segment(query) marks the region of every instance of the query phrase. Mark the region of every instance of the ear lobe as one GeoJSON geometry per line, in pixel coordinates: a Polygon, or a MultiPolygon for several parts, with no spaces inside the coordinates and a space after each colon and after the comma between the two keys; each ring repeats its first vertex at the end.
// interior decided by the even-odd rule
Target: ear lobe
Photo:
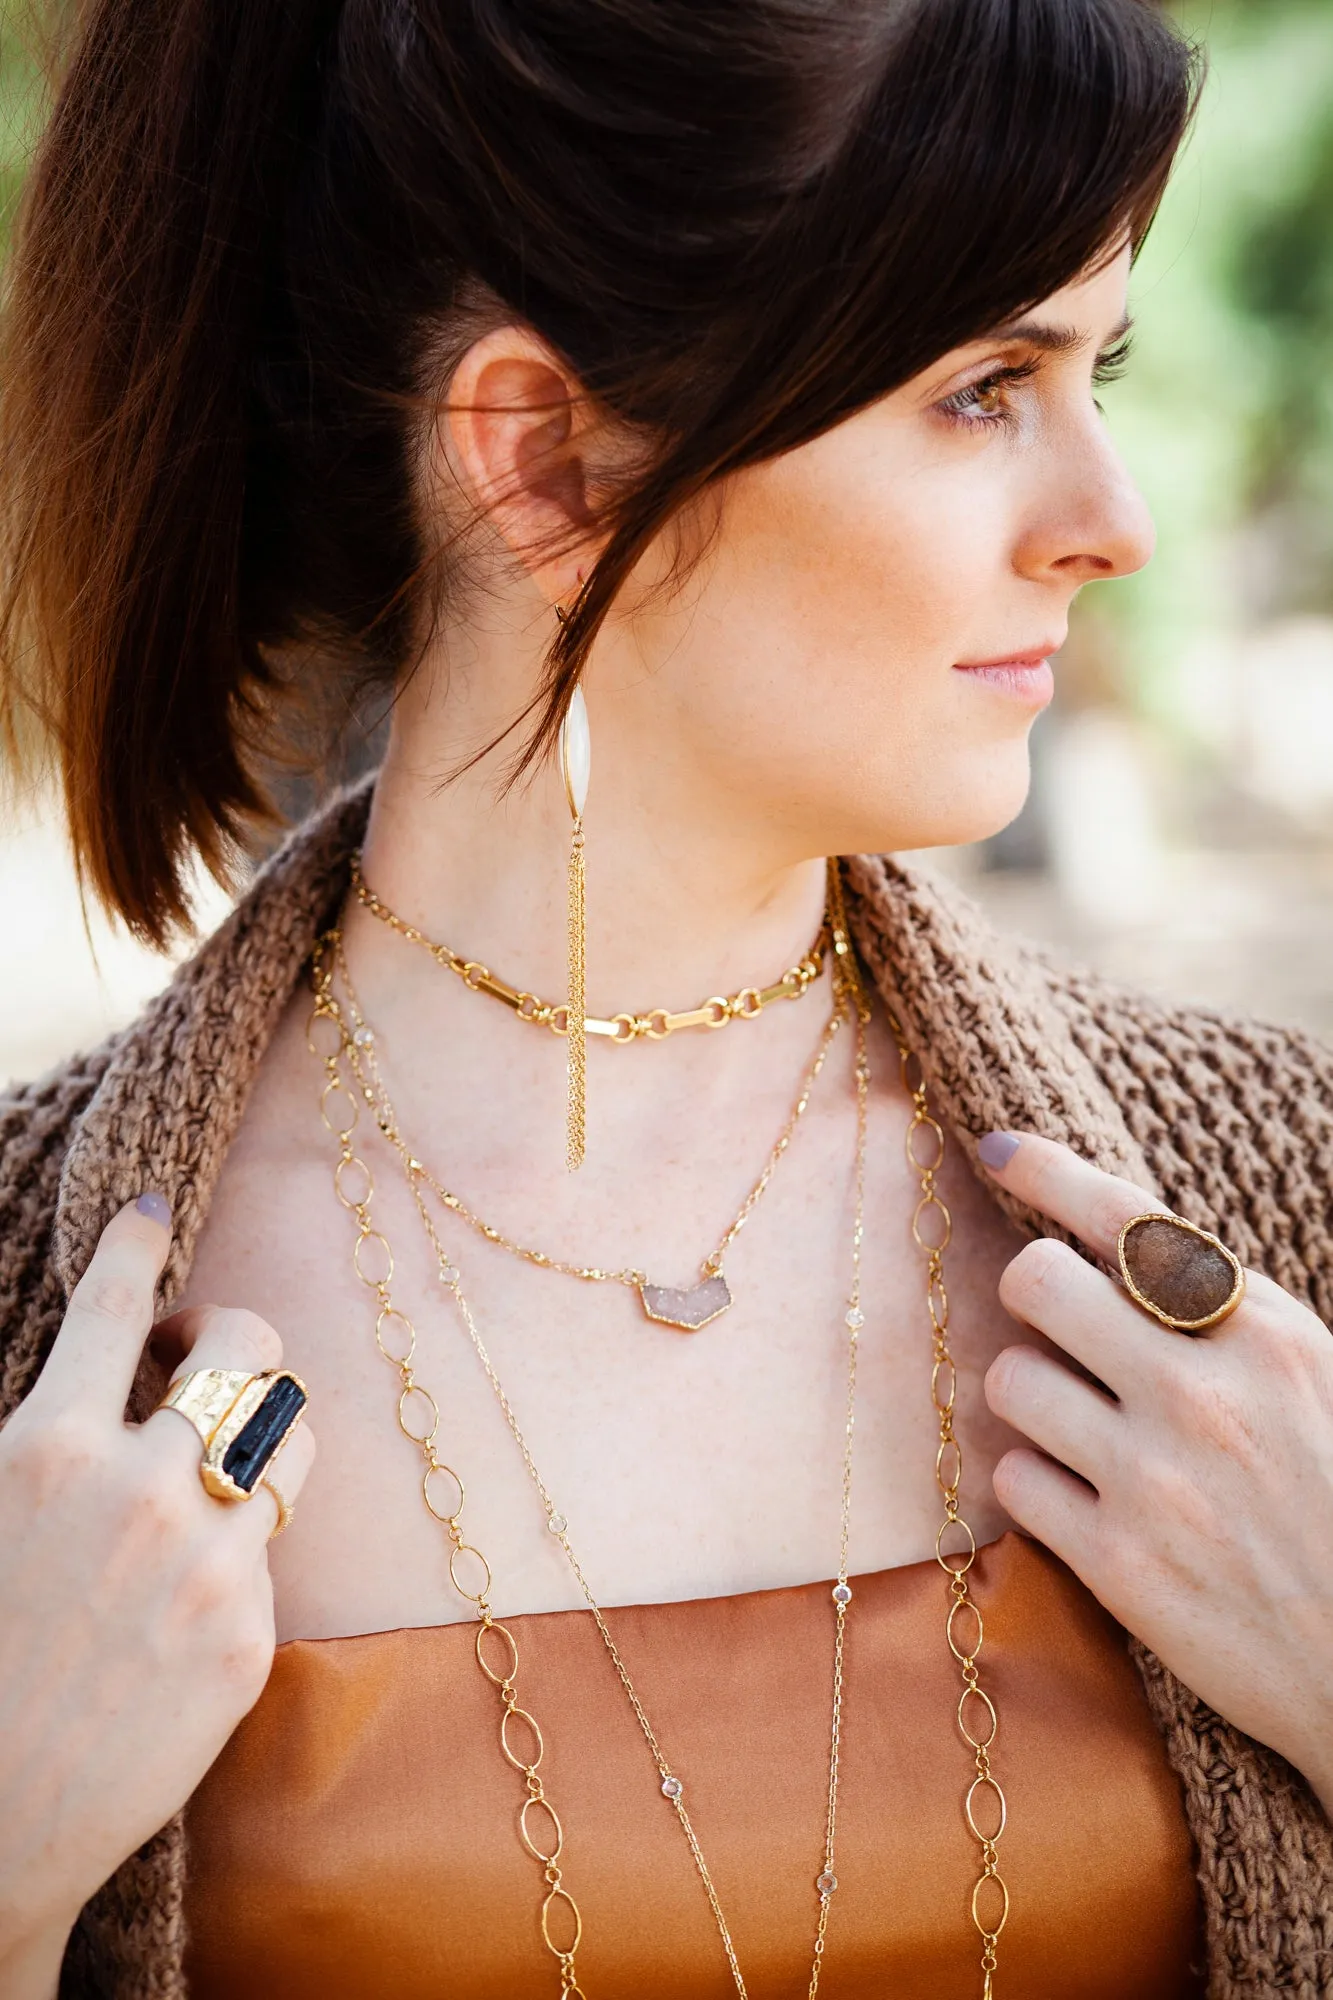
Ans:
{"type": "Polygon", "coordinates": [[[579,442],[589,427],[584,393],[549,347],[525,327],[506,325],[483,336],[464,354],[451,379],[445,413],[448,454],[470,500],[512,552],[553,600],[563,592],[563,575],[546,590],[544,573],[557,549],[567,555],[571,536],[582,536],[591,524],[587,477],[579,442]]]}

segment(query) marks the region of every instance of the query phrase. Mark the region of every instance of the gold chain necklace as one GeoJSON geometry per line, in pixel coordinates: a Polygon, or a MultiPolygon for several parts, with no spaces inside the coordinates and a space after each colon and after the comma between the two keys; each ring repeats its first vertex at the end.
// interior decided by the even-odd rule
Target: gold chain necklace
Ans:
{"type": "MultiPolygon", "coordinates": [[[[458,1195],[444,1186],[421,1161],[414,1162],[416,1170],[438,1202],[486,1240],[532,1266],[591,1283],[614,1283],[637,1291],[647,1319],[693,1333],[721,1317],[733,1304],[733,1295],[723,1267],[726,1253],[739,1235],[766,1190],[782,1157],[787,1151],[829,1054],[841,1018],[837,1001],[803,1078],[795,1104],[762,1170],[715,1249],[700,1262],[700,1278],[693,1286],[675,1287],[652,1282],[646,1272],[634,1267],[612,1268],[578,1264],[521,1244],[481,1217],[458,1195]]],[[[354,1042],[367,1061],[373,1060],[374,1033],[362,1019],[354,1028],[354,1042]]],[[[341,937],[334,948],[339,973],[347,990],[352,990],[341,937]]]]}
{"type": "MultiPolygon", "coordinates": [[[[560,1965],[562,1995],[583,2000],[574,1966],[583,1920],[562,1879],[563,1827],[543,1791],[541,1730],[517,1699],[518,1644],[490,1610],[490,1565],[462,1536],[463,1483],[435,1452],[439,1407],[411,1369],[417,1336],[410,1320],[392,1305],[393,1251],[369,1218],[375,1181],[353,1145],[361,1098],[400,1157],[446,1289],[452,1294],[540,1498],[549,1528],[561,1543],[658,1767],[662,1791],[677,1811],[742,2000],[747,1992],[718,1897],[683,1800],[683,1782],[672,1772],[570,1543],[567,1528],[538,1472],[421,1193],[420,1164],[404,1143],[378,1073],[371,1043],[358,1042],[332,989],[336,931],[318,945],[311,972],[317,998],[307,1037],[312,1053],[326,1070],[320,1115],[340,1145],[334,1191],[359,1225],[353,1260],[357,1276],[377,1295],[376,1344],[400,1374],[399,1425],[424,1454],[423,1499],[451,1539],[450,1582],[477,1612],[477,1664],[502,1696],[501,1747],[506,1760],[523,1774],[528,1793],[520,1819],[520,1838],[543,1867],[547,1890],[541,1909],[542,1938],[560,1965]],[[332,1024],[337,1046],[321,1048],[315,1036],[322,1021],[332,1024]],[[567,1928],[564,1942],[552,1936],[552,1918],[559,1905],[567,1928]],[[529,1731],[525,1754],[511,1742],[510,1725],[529,1731]],[[438,1478],[449,1483],[450,1512],[431,1483],[438,1478]],[[528,1817],[537,1810],[536,1837],[528,1817]]],[[[992,1699],[980,1685],[978,1663],[985,1630],[968,1582],[977,1544],[958,1507],[963,1455],[953,1430],[957,1380],[948,1340],[949,1310],[942,1269],[953,1223],[936,1187],[944,1152],[944,1130],[930,1113],[925,1087],[897,1020],[888,1015],[913,1110],[904,1143],[922,1191],[911,1222],[914,1240],[927,1259],[927,1299],[933,1346],[932,1399],[939,1423],[935,1473],[946,1511],[936,1541],[936,1559],[950,1581],[946,1640],[963,1676],[956,1717],[975,1764],[964,1802],[965,1820],[981,1851],[981,1869],[972,1890],[971,1915],[982,1942],[983,2000],[992,2000],[997,1943],[1009,1913],[1009,1892],[998,1870],[998,1844],[1007,1820],[1006,1800],[989,1764],[999,1722],[992,1699]],[[953,1529],[962,1536],[962,1548],[945,1546],[953,1529]],[[918,1136],[924,1132],[930,1155],[919,1158],[918,1136]]],[[[853,964],[835,916],[835,940],[858,1022],[858,1135],[854,1281],[847,1316],[849,1332],[848,1398],[839,1574],[833,1593],[836,1610],[835,1675],[824,1866],[816,1882],[819,1912],[809,1995],[817,1993],[831,1897],[838,1884],[833,1868],[841,1729],[843,1628],[852,1593],[846,1577],[858,1336],[862,1323],[859,1286],[868,1069],[865,1056],[865,1015],[853,964]]]]}
{"type": "MultiPolygon", "coordinates": [[[[660,1040],[679,1030],[693,1028],[722,1028],[734,1020],[756,1019],[771,1002],[802,998],[821,974],[831,938],[827,920],[808,951],[775,982],[763,988],[747,987],[730,996],[712,996],[694,1009],[673,1013],[659,1007],[640,1013],[623,1012],[609,1018],[584,1016],[584,1032],[626,1046],[643,1039],[660,1040]]],[[[365,882],[359,852],[354,852],[350,864],[351,887],[360,904],[395,933],[428,951],[438,964],[458,977],[469,989],[502,1002],[521,1020],[564,1037],[568,1032],[568,1010],[565,1005],[545,1002],[526,990],[514,988],[480,962],[463,958],[446,944],[434,942],[388,907],[365,882]]]]}

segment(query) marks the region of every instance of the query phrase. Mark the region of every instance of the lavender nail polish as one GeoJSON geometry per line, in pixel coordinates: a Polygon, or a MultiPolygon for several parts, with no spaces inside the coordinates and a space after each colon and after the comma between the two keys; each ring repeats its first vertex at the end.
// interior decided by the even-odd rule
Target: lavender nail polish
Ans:
{"type": "Polygon", "coordinates": [[[168,1202],[160,1192],[148,1191],[139,1196],[135,1204],[138,1211],[164,1227],[171,1228],[171,1211],[168,1202]]]}
{"type": "Polygon", "coordinates": [[[977,1152],[982,1163],[992,1170],[1001,1170],[1010,1162],[1021,1141],[1015,1135],[1000,1131],[993,1131],[983,1136],[978,1143],[977,1152]]]}

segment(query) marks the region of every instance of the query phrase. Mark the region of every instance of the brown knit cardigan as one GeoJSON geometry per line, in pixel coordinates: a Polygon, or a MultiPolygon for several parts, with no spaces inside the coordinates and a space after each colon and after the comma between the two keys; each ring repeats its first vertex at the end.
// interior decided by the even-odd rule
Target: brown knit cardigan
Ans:
{"type": "MultiPolygon", "coordinates": [[[[1049,964],[988,930],[968,901],[882,859],[852,862],[850,916],[867,966],[900,1015],[944,1117],[970,1155],[978,1135],[997,1127],[1040,1131],[1163,1195],[1180,1213],[1220,1233],[1239,1253],[1333,1322],[1333,1053],[1296,1033],[1158,1005],[1049,964]]],[[[272,858],[239,908],[130,1030],[0,1104],[0,1418],[30,1387],[62,1317],[64,1301],[111,1213],[147,1186],[165,1192],[177,1219],[163,1302],[180,1293],[225,1155],[258,1065],[320,927],[337,909],[368,808],[365,786],[337,799],[272,858]]],[[[1198,1857],[1212,2000],[1264,1993],[1333,1996],[1333,1831],[1302,1780],[1280,1758],[1237,1733],[1135,1644],[1148,1699],[1181,1784],[1198,1857]]],[[[119,2000],[174,2000],[183,1994],[185,1837],[179,1817],[129,1860],[86,1907],[71,1943],[61,1992],[119,2000]]],[[[130,1411],[143,1415],[157,1390],[145,1370],[130,1411]]],[[[1009,1213],[1031,1234],[1045,1225],[1010,1202],[1009,1213]]]]}

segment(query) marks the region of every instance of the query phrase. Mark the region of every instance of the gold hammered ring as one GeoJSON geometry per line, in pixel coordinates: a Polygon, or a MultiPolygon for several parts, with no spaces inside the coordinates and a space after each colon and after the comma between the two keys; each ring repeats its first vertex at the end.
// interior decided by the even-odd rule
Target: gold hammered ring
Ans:
{"type": "MultiPolygon", "coordinates": [[[[238,1502],[251,1500],[271,1461],[301,1419],[308,1399],[304,1382],[287,1370],[255,1372],[206,1368],[188,1373],[172,1384],[157,1408],[175,1410],[192,1425],[203,1445],[199,1476],[208,1493],[221,1501],[238,1502]]],[[[279,1532],[290,1518],[291,1510],[271,1486],[280,1509],[279,1532]]]]}
{"type": "Polygon", "coordinates": [[[1245,1295],[1246,1274],[1238,1259],[1215,1235],[1179,1217],[1163,1213],[1150,1213],[1131,1218],[1120,1231],[1117,1248],[1119,1269],[1130,1297],[1143,1310],[1173,1331],[1194,1335],[1219,1324],[1237,1309],[1245,1295]]]}

